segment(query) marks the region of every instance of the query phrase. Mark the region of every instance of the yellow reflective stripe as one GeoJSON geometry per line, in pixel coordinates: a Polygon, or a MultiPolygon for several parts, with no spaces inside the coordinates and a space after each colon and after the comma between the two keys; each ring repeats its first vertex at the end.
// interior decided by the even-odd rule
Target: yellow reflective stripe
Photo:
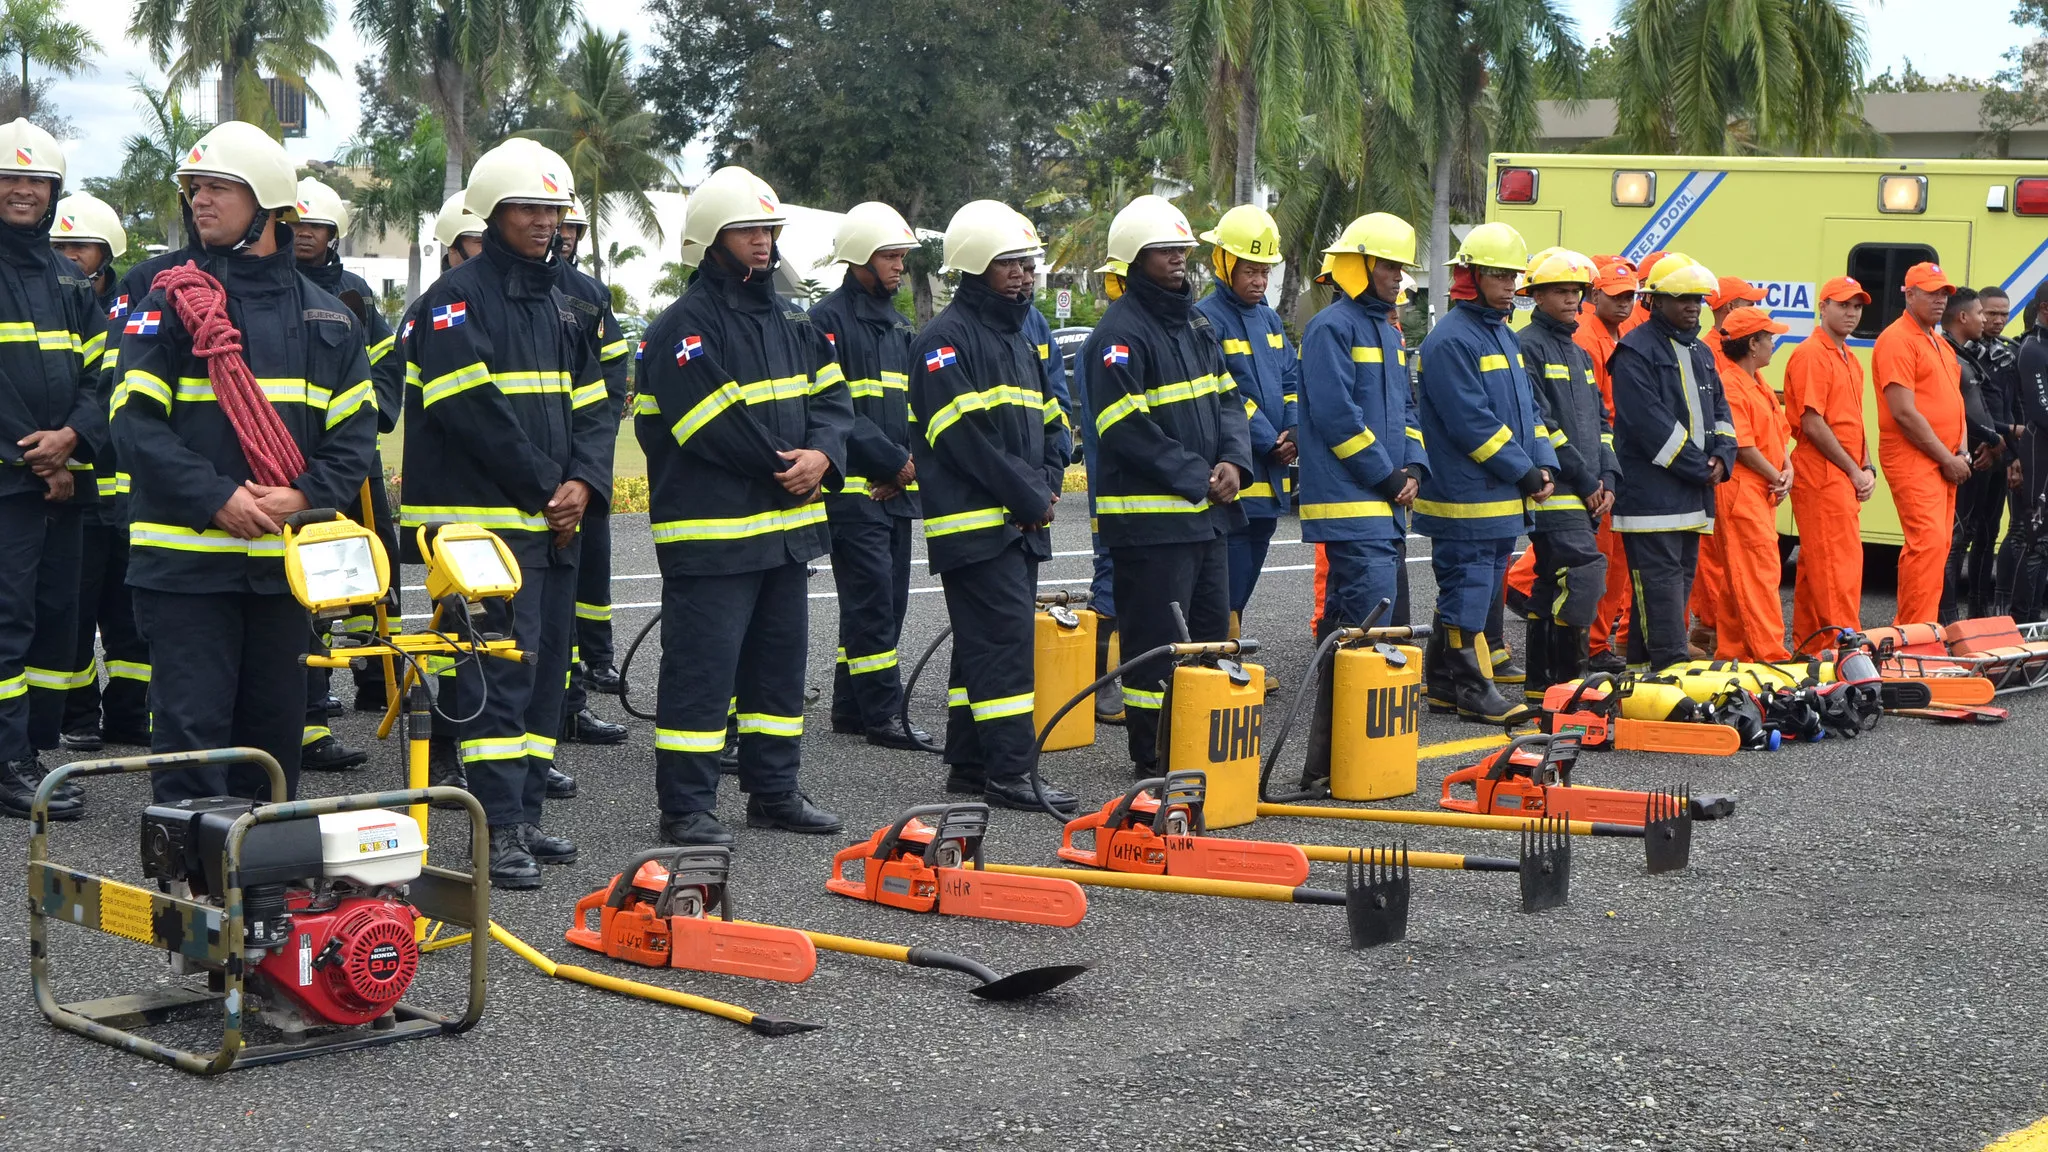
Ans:
{"type": "Polygon", "coordinates": [[[934,445],[941,434],[968,412],[989,410],[1006,405],[1018,405],[1038,410],[1044,407],[1045,399],[1039,391],[1008,385],[999,385],[986,390],[960,394],[943,406],[931,419],[926,430],[927,441],[934,445]]]}
{"type": "Polygon", "coordinates": [[[637,393],[634,398],[632,414],[636,416],[658,416],[662,414],[657,400],[651,393],[637,393]]]}
{"type": "Polygon", "coordinates": [[[116,476],[96,476],[97,494],[104,499],[112,498],[118,495],[118,481],[116,476]]]}
{"type": "Polygon", "coordinates": [[[1121,419],[1135,412],[1144,412],[1149,413],[1150,409],[1145,397],[1139,394],[1127,394],[1107,406],[1096,416],[1096,426],[1099,437],[1121,419]]]}
{"type": "Polygon", "coordinates": [[[1271,484],[1267,482],[1258,482],[1240,489],[1239,499],[1270,498],[1275,498],[1276,494],[1271,484]]]}
{"type": "Polygon", "coordinates": [[[1026,692],[1021,694],[987,701],[970,701],[969,708],[974,719],[980,721],[1029,714],[1035,709],[1035,692],[1026,692]]]}
{"type": "Polygon", "coordinates": [[[835,385],[843,383],[846,379],[842,367],[834,360],[818,369],[813,380],[809,382],[807,390],[809,395],[816,395],[835,385]]]}
{"type": "Polygon", "coordinates": [[[238,539],[222,529],[195,530],[175,525],[136,521],[130,525],[130,547],[153,547],[186,552],[283,557],[284,543],[280,535],[267,535],[252,541],[238,539]]]}
{"type": "Polygon", "coordinates": [[[1361,501],[1302,504],[1297,513],[1302,520],[1333,520],[1376,516],[1387,517],[1392,515],[1392,505],[1385,501],[1361,501]]]}
{"type": "Polygon", "coordinates": [[[1050,346],[1045,343],[1040,343],[1035,345],[1038,356],[1041,360],[1047,360],[1050,356],[1050,346]]]}
{"type": "Polygon", "coordinates": [[[501,393],[508,395],[544,395],[565,393],[571,390],[570,375],[560,371],[492,372],[491,380],[501,393]]]}
{"type": "Polygon", "coordinates": [[[527,737],[521,735],[509,737],[487,737],[462,740],[459,745],[460,759],[466,763],[484,761],[524,758],[528,753],[527,737]]]}
{"type": "Polygon", "coordinates": [[[449,522],[469,524],[493,530],[513,530],[544,531],[548,528],[545,516],[538,514],[528,515],[516,508],[483,506],[430,506],[401,504],[399,519],[402,526],[415,527],[434,522],[449,522]]]}
{"type": "Polygon", "coordinates": [[[375,410],[373,386],[370,381],[365,380],[339,393],[328,403],[325,427],[331,429],[356,413],[367,403],[375,410]]]}
{"type": "Polygon", "coordinates": [[[85,687],[96,682],[96,668],[91,666],[79,671],[68,672],[25,666],[23,674],[29,687],[38,689],[62,691],[85,687]]]}
{"type": "Polygon", "coordinates": [[[1146,389],[1144,395],[1148,406],[1162,406],[1167,404],[1194,400],[1206,395],[1218,394],[1232,389],[1235,385],[1228,376],[1205,375],[1194,379],[1146,389]]]}
{"type": "Polygon", "coordinates": [[[103,355],[105,344],[105,332],[100,332],[84,342],[82,348],[87,366],[91,366],[94,361],[103,355]]]}
{"type": "Polygon", "coordinates": [[[1550,432],[1547,438],[1554,447],[1561,447],[1569,443],[1568,438],[1564,432],[1559,430],[1550,432]]]}
{"type": "Polygon", "coordinates": [[[683,753],[716,754],[723,750],[726,740],[726,729],[722,727],[715,730],[684,730],[657,728],[655,732],[655,746],[657,750],[683,753]]]}
{"type": "Polygon", "coordinates": [[[1471,459],[1479,463],[1483,463],[1493,457],[1498,451],[1512,440],[1513,432],[1504,425],[1484,443],[1469,454],[1471,459]]]}
{"type": "Polygon", "coordinates": [[[975,530],[1001,526],[1007,522],[1007,511],[1001,507],[991,507],[927,518],[925,522],[925,535],[928,539],[975,530]]]}
{"type": "Polygon", "coordinates": [[[686,445],[689,439],[718,415],[734,404],[742,401],[743,389],[737,383],[728,381],[694,404],[686,414],[671,428],[672,435],[679,446],[686,445]]]}
{"type": "Polygon", "coordinates": [[[150,373],[137,369],[130,369],[123,377],[112,404],[112,409],[117,410],[123,405],[130,394],[139,393],[157,401],[167,412],[172,402],[172,389],[164,380],[150,373]]]}
{"type": "Polygon", "coordinates": [[[1332,446],[1332,452],[1338,460],[1347,459],[1372,446],[1376,441],[1376,436],[1369,427],[1358,433],[1332,446]]]}
{"type": "Polygon", "coordinates": [[[1479,371],[1483,373],[1488,371],[1505,370],[1509,367],[1508,357],[1501,354],[1491,354],[1480,357],[1478,364],[1479,371]]]}
{"type": "Polygon", "coordinates": [[[1285,347],[1285,338],[1283,333],[1267,333],[1266,337],[1269,347],[1277,349],[1285,347]]]}
{"type": "Polygon", "coordinates": [[[1546,379],[1568,380],[1572,377],[1569,366],[1560,364],[1547,364],[1543,367],[1546,379]]]}
{"type": "Polygon", "coordinates": [[[332,730],[326,726],[308,725],[303,729],[302,738],[302,747],[309,746],[317,741],[332,737],[332,730]]]}
{"type": "Polygon", "coordinates": [[[1353,346],[1350,350],[1351,360],[1356,363],[1384,363],[1383,350],[1376,346],[1353,346]]]}
{"type": "Polygon", "coordinates": [[[875,672],[897,667],[899,663],[899,652],[895,648],[886,652],[865,656],[848,658],[844,660],[850,675],[856,675],[875,672]]]}
{"type": "Polygon", "coordinates": [[[101,366],[103,370],[112,370],[117,367],[119,347],[106,349],[101,366]]]}
{"type": "Polygon", "coordinates": [[[849,392],[856,398],[867,398],[872,399],[883,398],[890,391],[907,391],[908,387],[907,375],[884,371],[879,378],[868,378],[854,379],[847,381],[849,392]]]}
{"type": "Polygon", "coordinates": [[[1504,516],[1518,516],[1524,511],[1524,501],[1520,499],[1513,500],[1470,503],[1416,499],[1413,505],[1414,512],[1446,519],[1477,519],[1504,516]]]}
{"type": "Polygon", "coordinates": [[[1222,352],[1226,355],[1237,354],[1250,355],[1252,350],[1249,342],[1245,340],[1226,338],[1221,341],[1222,352]]]}
{"type": "Polygon", "coordinates": [[[480,360],[420,384],[416,376],[408,377],[422,389],[422,407],[428,406],[474,387],[491,381],[491,374],[485,364],[480,360]]]}
{"type": "Polygon", "coordinates": [[[1419,444],[1424,444],[1424,434],[1419,428],[1413,427],[1409,427],[1405,429],[1406,437],[1414,440],[1419,444]]]}
{"type": "Polygon", "coordinates": [[[110,678],[126,679],[147,682],[151,679],[151,665],[147,663],[115,660],[107,660],[106,669],[110,678]]]}
{"type": "Polygon", "coordinates": [[[1059,423],[1062,427],[1066,427],[1066,416],[1056,397],[1046,397],[1043,402],[1043,408],[1044,412],[1043,423],[1048,424],[1059,423]]]}
{"type": "Polygon", "coordinates": [[[802,715],[788,716],[741,712],[737,714],[737,727],[740,734],[759,734],[795,738],[802,736],[803,720],[802,715]]]}
{"type": "Polygon", "coordinates": [[[827,516],[823,503],[813,502],[793,509],[777,510],[741,517],[692,519],[658,522],[650,525],[656,544],[692,541],[722,541],[749,538],[775,532],[793,530],[824,522],[827,516]]]}
{"type": "Polygon", "coordinates": [[[1612,433],[1603,433],[1601,436],[1601,441],[1603,445],[1612,448],[1614,439],[1612,433]]]}
{"type": "Polygon", "coordinates": [[[391,352],[395,345],[395,336],[388,336],[383,339],[367,347],[366,353],[369,364],[375,366],[387,355],[391,352]]]}
{"type": "Polygon", "coordinates": [[[1581,498],[1575,495],[1562,495],[1554,494],[1539,505],[1532,500],[1525,503],[1528,511],[1539,512],[1576,510],[1585,511],[1586,506],[1581,498]]]}
{"type": "Polygon", "coordinates": [[[1122,688],[1123,703],[1127,706],[1155,710],[1163,709],[1164,691],[1152,692],[1133,688],[1126,684],[1122,688]]]}
{"type": "Polygon", "coordinates": [[[4,679],[0,679],[0,701],[15,699],[24,695],[28,689],[25,677],[20,675],[4,679]]]}
{"type": "Polygon", "coordinates": [[[557,740],[553,738],[533,733],[527,733],[524,739],[526,750],[528,755],[551,761],[554,759],[557,740]]]}
{"type": "Polygon", "coordinates": [[[612,607],[608,604],[591,604],[578,601],[575,605],[575,614],[577,618],[599,622],[609,622],[612,618],[612,607]]]}
{"type": "MultiPolygon", "coordinates": [[[[319,409],[327,409],[333,396],[328,390],[298,378],[269,378],[256,381],[271,403],[301,403],[319,409]]],[[[180,377],[176,383],[175,398],[178,402],[217,402],[211,380],[205,377],[180,377]]]]}
{"type": "Polygon", "coordinates": [[[571,396],[571,408],[578,410],[606,399],[607,393],[606,385],[602,380],[575,389],[571,396]]]}
{"type": "Polygon", "coordinates": [[[1175,494],[1122,496],[1099,495],[1095,499],[1096,514],[1168,513],[1193,513],[1207,511],[1211,505],[1206,499],[1192,504],[1175,494]]]}
{"type": "Polygon", "coordinates": [[[83,346],[77,335],[67,330],[37,330],[31,322],[8,322],[0,325],[0,343],[36,343],[42,350],[65,351],[81,351],[83,346]]]}
{"type": "Polygon", "coordinates": [[[965,688],[959,687],[951,687],[948,691],[948,707],[967,707],[971,705],[965,688]]]}
{"type": "Polygon", "coordinates": [[[601,361],[610,361],[626,354],[632,348],[632,342],[623,338],[601,347],[599,355],[601,361]]]}

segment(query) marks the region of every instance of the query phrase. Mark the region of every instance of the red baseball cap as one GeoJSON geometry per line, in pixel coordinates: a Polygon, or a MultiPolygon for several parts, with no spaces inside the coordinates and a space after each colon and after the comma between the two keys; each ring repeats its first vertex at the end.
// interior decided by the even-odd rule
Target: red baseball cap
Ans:
{"type": "Polygon", "coordinates": [[[1955,286],[1946,276],[1939,265],[1931,262],[1921,262],[1909,268],[1905,275],[1904,287],[1933,292],[1954,292],[1955,286]]]}
{"type": "Polygon", "coordinates": [[[1781,334],[1790,331],[1788,326],[1774,319],[1763,309],[1744,306],[1731,311],[1721,326],[1722,333],[1729,339],[1740,339],[1762,332],[1781,334]]]}
{"type": "Polygon", "coordinates": [[[1856,279],[1848,276],[1838,276],[1825,283],[1820,290],[1819,298],[1824,301],[1853,301],[1867,305],[1871,302],[1871,297],[1856,279]]]}
{"type": "Polygon", "coordinates": [[[1707,297],[1705,302],[1710,309],[1719,309],[1737,301],[1756,303],[1765,300],[1766,293],[1740,277],[1730,276],[1720,276],[1717,282],[1717,291],[1707,297]]]}

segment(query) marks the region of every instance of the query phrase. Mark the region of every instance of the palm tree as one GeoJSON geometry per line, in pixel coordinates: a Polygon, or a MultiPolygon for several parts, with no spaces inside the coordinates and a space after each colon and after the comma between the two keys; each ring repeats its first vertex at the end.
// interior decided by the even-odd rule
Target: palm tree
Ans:
{"type": "Polygon", "coordinates": [[[168,69],[167,86],[174,90],[198,83],[209,71],[220,73],[218,122],[244,118],[276,133],[279,127],[265,79],[277,79],[305,89],[308,101],[324,111],[324,105],[306,83],[312,71],[337,72],[334,60],[318,43],[331,30],[332,8],[326,0],[137,0],[127,35],[145,44],[157,66],[168,69]]]}
{"type": "Polygon", "coordinates": [[[615,268],[627,262],[643,258],[646,254],[645,250],[638,245],[627,245],[622,247],[617,241],[608,244],[608,251],[603,263],[615,268]]]}
{"type": "Polygon", "coordinates": [[[7,0],[0,8],[0,52],[18,56],[20,68],[21,103],[18,115],[33,119],[35,93],[30,80],[30,66],[33,61],[65,76],[75,76],[92,69],[92,57],[105,51],[100,43],[86,27],[60,19],[60,0],[7,0]]]}
{"type": "Polygon", "coordinates": [[[552,67],[564,28],[577,12],[577,0],[357,0],[351,20],[359,34],[383,55],[385,69],[393,78],[411,78],[446,128],[446,159],[442,198],[462,188],[470,146],[468,114],[472,107],[484,106],[523,69],[533,73],[552,67]]]}
{"type": "Polygon", "coordinates": [[[1738,5],[1707,0],[1625,0],[1618,12],[1614,43],[1622,76],[1615,138],[1606,145],[1644,153],[1738,154],[1780,150],[1801,155],[1872,151],[1881,143],[1862,118],[1860,91],[1867,54],[1861,19],[1845,0],[1752,0],[1738,5]]]}
{"type": "Polygon", "coordinates": [[[373,180],[360,190],[351,207],[355,226],[401,230],[408,241],[408,275],[406,304],[419,295],[422,274],[419,235],[423,220],[438,212],[443,202],[442,178],[446,168],[446,143],[440,122],[431,115],[422,117],[408,137],[352,141],[342,152],[342,163],[370,169],[373,180]]]}
{"type": "Polygon", "coordinates": [[[559,69],[558,90],[562,127],[531,129],[521,133],[559,152],[568,163],[587,217],[594,277],[603,279],[604,252],[599,233],[619,206],[642,231],[660,240],[661,226],[652,202],[645,193],[671,175],[666,163],[653,152],[656,117],[635,94],[630,77],[631,52],[625,34],[609,35],[585,22],[578,39],[559,69]]]}
{"type": "Polygon", "coordinates": [[[1312,109],[1344,130],[1361,124],[1367,98],[1386,100],[1405,110],[1409,96],[1410,52],[1401,0],[1178,0],[1175,22],[1175,69],[1170,98],[1183,125],[1201,127],[1187,136],[1207,143],[1205,164],[1214,197],[1228,193],[1231,203],[1253,202],[1262,154],[1276,171],[1290,166],[1298,152],[1303,115],[1312,109]]]}
{"type": "Polygon", "coordinates": [[[180,160],[205,131],[206,125],[183,111],[173,89],[155,90],[136,77],[131,87],[139,95],[138,108],[145,130],[124,139],[120,173],[105,185],[109,202],[127,219],[155,221],[170,249],[183,247],[183,213],[174,173],[180,160]]]}
{"type": "MultiPolygon", "coordinates": [[[[1561,0],[1407,0],[1407,23],[1413,39],[1414,132],[1431,162],[1432,195],[1427,261],[1434,270],[1450,257],[1450,217],[1454,181],[1473,186],[1472,170],[1487,151],[1523,149],[1533,146],[1539,131],[1537,101],[1545,79],[1553,91],[1576,93],[1584,53],[1561,0]]],[[[1435,273],[1428,278],[1431,315],[1441,318],[1447,305],[1448,276],[1435,273]]]]}

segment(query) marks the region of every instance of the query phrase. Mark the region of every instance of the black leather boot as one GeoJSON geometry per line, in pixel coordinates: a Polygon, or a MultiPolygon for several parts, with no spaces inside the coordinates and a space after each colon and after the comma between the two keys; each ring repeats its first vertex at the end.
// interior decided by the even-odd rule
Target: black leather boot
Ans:
{"type": "MultiPolygon", "coordinates": [[[[1041,804],[1028,776],[1007,780],[986,780],[982,798],[991,806],[1023,811],[1044,811],[1045,805],[1041,804]]],[[[1070,815],[1079,809],[1079,797],[1047,781],[1040,781],[1045,801],[1061,813],[1070,815]]]]}
{"type": "Polygon", "coordinates": [[[572,799],[578,795],[578,786],[575,778],[550,766],[546,776],[546,798],[555,800],[572,799]]]}
{"type": "Polygon", "coordinates": [[[330,733],[303,747],[301,755],[301,767],[303,771],[326,772],[345,772],[360,768],[370,758],[367,751],[347,747],[330,733]]]}
{"type": "Polygon", "coordinates": [[[531,890],[541,888],[541,878],[539,865],[527,847],[524,824],[490,826],[489,878],[494,889],[531,890]]]}
{"type": "Polygon", "coordinates": [[[1456,712],[1456,689],[1447,654],[1446,636],[1450,626],[1440,618],[1435,619],[1425,645],[1424,658],[1425,701],[1429,712],[1439,714],[1452,714],[1456,712]]]}
{"type": "Polygon", "coordinates": [[[984,791],[986,786],[986,778],[983,766],[978,764],[948,764],[949,772],[944,788],[947,793],[952,794],[980,796],[984,791]]]}
{"type": "MultiPolygon", "coordinates": [[[[40,763],[32,758],[0,763],[0,815],[21,819],[29,818],[34,798],[44,776],[40,763]]],[[[85,806],[82,796],[75,795],[66,796],[62,789],[53,795],[47,810],[50,820],[73,821],[83,817],[85,806]]]]}
{"type": "MultiPolygon", "coordinates": [[[[468,784],[455,739],[448,736],[431,736],[429,740],[428,781],[430,786],[468,789],[468,784]]],[[[434,801],[432,806],[444,810],[459,810],[464,807],[458,801],[434,801]]]]}
{"type": "Polygon", "coordinates": [[[907,724],[900,714],[891,716],[883,726],[864,729],[866,742],[871,745],[899,750],[935,752],[939,751],[928,732],[907,724]]]}
{"type": "Polygon", "coordinates": [[[1525,635],[1526,673],[1522,695],[1529,708],[1540,710],[1549,685],[1553,682],[1550,664],[1553,627],[1549,620],[1531,616],[1526,622],[1525,635]]]}
{"type": "Polygon", "coordinates": [[[658,834],[664,844],[679,846],[706,846],[729,845],[734,841],[732,835],[711,811],[700,811],[674,815],[662,815],[658,834]]]}
{"type": "Polygon", "coordinates": [[[623,743],[628,737],[627,726],[606,721],[587,708],[567,717],[560,738],[565,742],[593,745],[612,745],[623,743]]]}
{"type": "Polygon", "coordinates": [[[751,827],[806,834],[829,834],[839,832],[844,825],[839,815],[817,808],[802,792],[792,791],[786,793],[749,795],[747,807],[747,825],[751,827]]]}
{"type": "Polygon", "coordinates": [[[528,852],[540,865],[565,865],[574,863],[578,855],[577,845],[569,838],[547,835],[538,824],[527,823],[520,826],[528,852]]]}
{"type": "Polygon", "coordinates": [[[617,696],[621,695],[621,678],[617,669],[608,663],[601,665],[586,665],[583,672],[583,681],[587,691],[602,694],[617,696]]]}

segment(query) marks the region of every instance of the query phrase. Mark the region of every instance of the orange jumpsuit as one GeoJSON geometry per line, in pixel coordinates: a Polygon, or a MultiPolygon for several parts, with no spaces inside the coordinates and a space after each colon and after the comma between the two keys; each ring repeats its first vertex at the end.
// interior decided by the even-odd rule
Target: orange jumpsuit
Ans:
{"type": "MultiPolygon", "coordinates": [[[[1780,566],[1775,501],[1763,476],[1738,460],[1732,478],[1718,489],[1714,532],[1701,543],[1712,542],[1720,562],[1715,602],[1719,608],[1716,659],[1776,662],[1789,658],[1784,643],[1784,617],[1779,591],[1780,566]]],[[[1783,467],[1789,433],[1779,400],[1763,380],[1729,361],[1720,373],[1737,433],[1738,448],[1755,448],[1772,464],[1783,467]]]]}
{"type": "MultiPolygon", "coordinates": [[[[1608,557],[1607,582],[1589,633],[1589,652],[1594,655],[1610,651],[1620,653],[1626,651],[1632,588],[1621,536],[1612,531],[1609,520],[1603,516],[1596,526],[1596,541],[1601,551],[1608,557]]],[[[1574,341],[1589,353],[1610,422],[1614,415],[1611,377],[1608,366],[1618,340],[1594,314],[1590,304],[1583,304],[1574,341]]],[[[1624,334],[1632,324],[1626,321],[1621,328],[1624,334]]]]}
{"type": "Polygon", "coordinates": [[[1885,388],[1895,385],[1911,388],[1918,410],[1944,445],[1958,447],[1964,442],[1965,420],[1958,362],[1944,338],[1921,329],[1908,313],[1902,313],[1877,339],[1872,355],[1872,376],[1878,392],[1879,459],[1898,512],[1904,543],[1899,559],[1896,624],[1936,621],[1955,518],[1956,487],[1942,476],[1939,465],[1908,440],[1892,418],[1884,397],[1885,388]]]}
{"type": "MultiPolygon", "coordinates": [[[[1799,538],[1799,557],[1795,576],[1793,637],[1807,655],[1833,646],[1830,640],[1809,637],[1825,627],[1860,627],[1863,562],[1860,532],[1860,507],[1852,480],[1803,438],[1792,451],[1795,474],[1791,497],[1799,538]]],[[[1785,369],[1785,409],[1795,430],[1807,411],[1818,413],[1855,463],[1867,464],[1867,444],[1863,418],[1864,374],[1860,360],[1818,329],[1792,352],[1785,369]]]]}
{"type": "MultiPolygon", "coordinates": [[[[1719,595],[1727,583],[1723,545],[1712,535],[1702,536],[1692,593],[1688,606],[1699,627],[1717,632],[1722,614],[1719,595]]],[[[1710,334],[1703,338],[1709,346],[1718,375],[1725,381],[1735,365],[1724,356],[1718,334],[1710,334]]]]}

